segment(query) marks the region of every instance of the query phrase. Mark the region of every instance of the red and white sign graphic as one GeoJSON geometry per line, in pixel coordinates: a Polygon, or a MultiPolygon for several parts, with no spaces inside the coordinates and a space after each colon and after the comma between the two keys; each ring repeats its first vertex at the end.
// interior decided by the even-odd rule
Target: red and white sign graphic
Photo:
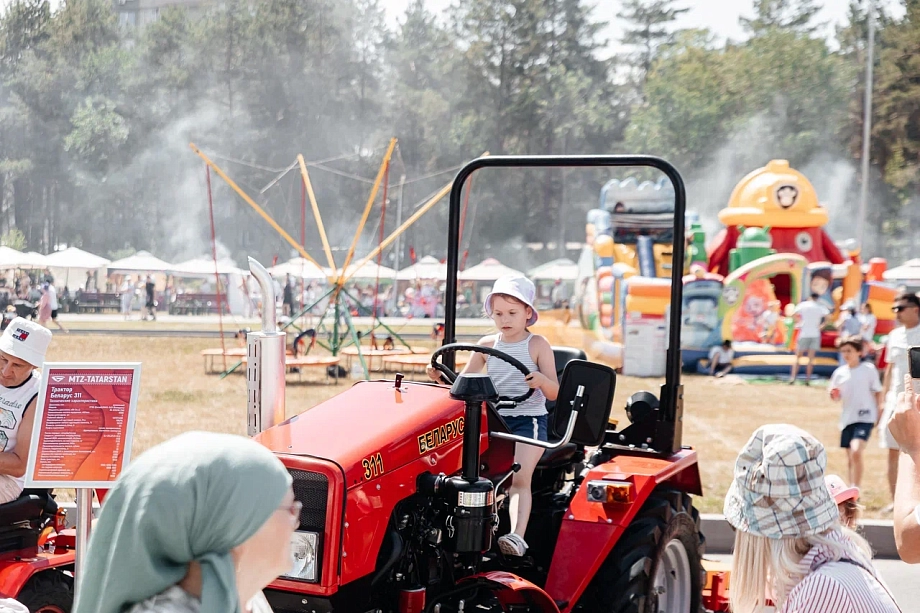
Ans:
{"type": "Polygon", "coordinates": [[[134,363],[46,363],[43,368],[42,385],[38,400],[26,477],[26,487],[42,487],[93,488],[110,486],[129,461],[139,387],[140,363],[134,363]]]}

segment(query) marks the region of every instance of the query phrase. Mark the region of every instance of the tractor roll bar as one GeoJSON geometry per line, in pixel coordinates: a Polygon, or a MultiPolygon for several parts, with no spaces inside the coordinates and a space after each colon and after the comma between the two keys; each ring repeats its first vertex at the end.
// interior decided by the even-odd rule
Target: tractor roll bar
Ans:
{"type": "Polygon", "coordinates": [[[554,450],[562,447],[570,442],[575,430],[579,412],[582,408],[584,391],[584,386],[579,385],[577,389],[572,412],[570,414],[565,433],[561,439],[553,443],[502,432],[490,432],[490,436],[496,438],[534,446],[549,450],[554,450]]]}
{"type": "MultiPolygon", "coordinates": [[[[672,442],[680,448],[682,409],[680,335],[683,265],[685,250],[685,229],[686,195],[683,179],[673,165],[659,157],[642,155],[549,155],[545,156],[486,156],[471,161],[458,172],[452,184],[449,200],[449,215],[444,345],[456,342],[456,322],[460,244],[460,227],[463,189],[471,175],[482,168],[585,167],[615,167],[638,166],[655,168],[667,176],[675,190],[674,233],[671,279],[669,343],[666,360],[666,381],[661,390],[660,406],[661,414],[660,421],[674,428],[672,442]]],[[[454,354],[444,355],[443,364],[455,371],[454,354]]]]}

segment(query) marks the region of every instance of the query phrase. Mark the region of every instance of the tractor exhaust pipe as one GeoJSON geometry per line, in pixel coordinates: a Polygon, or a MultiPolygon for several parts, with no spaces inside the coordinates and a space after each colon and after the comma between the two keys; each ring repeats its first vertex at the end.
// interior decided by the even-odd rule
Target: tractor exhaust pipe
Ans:
{"type": "Polygon", "coordinates": [[[261,331],[247,333],[247,384],[248,390],[247,429],[249,436],[253,436],[285,420],[285,363],[286,333],[277,330],[275,285],[270,274],[255,258],[249,257],[250,271],[259,284],[262,296],[261,331]]]}

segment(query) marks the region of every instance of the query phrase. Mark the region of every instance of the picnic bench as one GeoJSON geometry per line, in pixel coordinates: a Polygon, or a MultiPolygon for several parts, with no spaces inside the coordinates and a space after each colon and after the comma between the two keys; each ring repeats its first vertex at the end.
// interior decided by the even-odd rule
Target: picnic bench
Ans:
{"type": "Polygon", "coordinates": [[[72,302],[74,310],[78,313],[104,313],[109,311],[117,313],[121,310],[120,294],[116,293],[96,293],[82,292],[77,296],[75,296],[72,302]]]}
{"type": "MultiPolygon", "coordinates": [[[[407,348],[403,346],[392,349],[372,349],[368,347],[362,347],[360,352],[366,362],[369,371],[383,371],[386,369],[382,358],[393,356],[419,354],[429,354],[431,350],[421,347],[415,347],[407,348]],[[374,358],[378,359],[378,368],[374,369],[374,358]]],[[[351,345],[341,350],[339,354],[345,357],[345,368],[350,371],[353,360],[359,354],[357,346],[351,345]]]]}
{"type": "MultiPolygon", "coordinates": [[[[218,314],[218,294],[214,293],[181,293],[175,295],[174,299],[169,306],[169,314],[174,315],[193,315],[214,314],[218,314]]],[[[225,296],[223,296],[220,301],[221,311],[225,314],[230,314],[229,305],[225,296]]]]}
{"type": "MultiPolygon", "coordinates": [[[[431,363],[431,354],[412,354],[404,353],[406,354],[388,356],[382,358],[384,365],[384,372],[401,372],[405,375],[407,371],[412,374],[425,374],[426,368],[431,363]]],[[[468,363],[469,359],[469,355],[463,355],[457,354],[455,360],[455,365],[458,371],[468,363]]]]}
{"type": "MultiPolygon", "coordinates": [[[[303,382],[303,372],[309,368],[324,368],[325,379],[333,378],[336,384],[338,381],[338,366],[340,362],[340,358],[333,356],[320,356],[312,355],[300,356],[286,355],[285,359],[286,373],[292,369],[296,369],[300,383],[303,382]]],[[[248,357],[245,356],[240,359],[245,365],[248,361],[248,357]]]]}
{"type": "Polygon", "coordinates": [[[230,348],[225,351],[220,348],[210,348],[202,350],[201,353],[204,359],[204,369],[206,374],[218,372],[223,372],[223,370],[214,370],[214,363],[216,358],[223,358],[225,355],[228,359],[228,365],[235,363],[241,358],[247,356],[247,348],[242,347],[238,348],[230,348]]]}

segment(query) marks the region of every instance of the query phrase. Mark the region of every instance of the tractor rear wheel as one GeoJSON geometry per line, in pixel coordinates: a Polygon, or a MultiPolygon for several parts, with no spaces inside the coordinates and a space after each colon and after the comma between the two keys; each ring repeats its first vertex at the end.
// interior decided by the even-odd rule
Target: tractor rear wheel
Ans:
{"type": "Polygon", "coordinates": [[[592,581],[581,600],[582,609],[594,613],[698,613],[701,609],[703,539],[699,532],[699,514],[693,506],[689,495],[676,490],[660,489],[653,493],[622,535],[592,581]]]}
{"type": "Polygon", "coordinates": [[[28,608],[31,613],[70,613],[73,607],[74,591],[72,578],[60,571],[51,570],[41,572],[32,576],[20,592],[16,599],[28,608]]]}

